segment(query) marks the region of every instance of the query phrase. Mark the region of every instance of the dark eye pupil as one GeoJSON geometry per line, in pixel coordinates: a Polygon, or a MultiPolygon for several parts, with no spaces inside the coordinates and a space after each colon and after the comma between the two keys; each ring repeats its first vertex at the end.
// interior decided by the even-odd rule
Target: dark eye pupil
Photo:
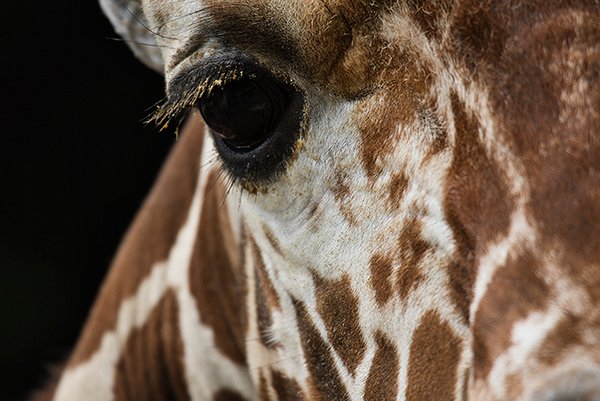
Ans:
{"type": "Polygon", "coordinates": [[[270,79],[263,79],[259,78],[254,79],[246,78],[230,82],[222,86],[214,88],[209,94],[199,100],[198,107],[206,123],[216,135],[220,136],[229,147],[238,151],[248,151],[260,145],[273,130],[287,106],[288,97],[284,89],[270,79]]]}

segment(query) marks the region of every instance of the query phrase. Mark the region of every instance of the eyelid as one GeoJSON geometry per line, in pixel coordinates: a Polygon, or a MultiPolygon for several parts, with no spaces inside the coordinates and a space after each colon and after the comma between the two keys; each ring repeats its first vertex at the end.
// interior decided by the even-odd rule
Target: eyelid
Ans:
{"type": "Polygon", "coordinates": [[[210,56],[195,64],[181,71],[168,83],[166,100],[158,107],[149,120],[161,127],[166,127],[171,119],[194,105],[199,98],[208,93],[214,88],[243,77],[251,77],[267,69],[263,67],[255,60],[238,52],[231,51],[210,56]]]}

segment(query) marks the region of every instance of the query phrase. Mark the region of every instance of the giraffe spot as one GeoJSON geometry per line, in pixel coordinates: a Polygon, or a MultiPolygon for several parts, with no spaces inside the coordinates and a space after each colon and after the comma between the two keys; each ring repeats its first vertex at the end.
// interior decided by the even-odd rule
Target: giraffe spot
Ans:
{"type": "Polygon", "coordinates": [[[490,158],[479,136],[480,124],[472,114],[468,112],[456,93],[452,93],[450,98],[456,132],[452,163],[448,175],[444,207],[448,224],[452,231],[456,247],[456,252],[452,261],[447,268],[450,285],[450,295],[465,322],[469,322],[469,307],[471,303],[475,270],[475,261],[484,255],[489,244],[507,234],[510,226],[510,217],[515,206],[515,200],[508,187],[509,179],[499,166],[498,162],[490,158]]]}
{"type": "Polygon", "coordinates": [[[486,244],[507,233],[510,223],[510,218],[514,205],[514,200],[508,187],[509,179],[495,161],[489,157],[479,135],[480,125],[473,115],[467,111],[455,92],[450,96],[456,131],[456,137],[453,155],[453,161],[448,176],[448,184],[446,204],[447,214],[452,214],[456,230],[466,230],[465,234],[459,236],[477,239],[477,246],[484,251],[486,244]]]}
{"type": "Polygon", "coordinates": [[[227,212],[223,205],[225,190],[223,182],[219,180],[218,170],[211,170],[208,177],[201,212],[201,216],[189,270],[189,285],[202,323],[212,328],[216,347],[226,356],[238,364],[245,364],[245,343],[246,319],[245,298],[246,292],[238,250],[227,212]]]}
{"type": "Polygon", "coordinates": [[[446,41],[449,48],[442,49],[455,54],[470,71],[476,71],[483,68],[489,63],[496,63],[502,52],[504,43],[506,39],[505,22],[511,18],[506,15],[502,15],[497,10],[506,6],[494,7],[493,3],[469,0],[461,2],[452,10],[452,17],[448,31],[451,35],[450,39],[446,41]]]}
{"type": "Polygon", "coordinates": [[[246,398],[237,392],[233,390],[227,389],[222,389],[218,391],[213,395],[213,400],[216,401],[247,401],[246,398]]]}
{"type": "Polygon", "coordinates": [[[392,279],[392,259],[379,254],[375,254],[370,261],[370,270],[371,272],[370,283],[374,291],[377,304],[381,307],[384,306],[393,294],[392,279]]]}
{"type": "MultiPolygon", "coordinates": [[[[524,27],[520,27],[519,33],[507,43],[507,64],[503,63],[502,78],[493,94],[493,104],[498,115],[496,123],[503,128],[500,132],[526,167],[523,173],[532,190],[527,209],[528,215],[536,224],[543,245],[561,248],[566,254],[564,264],[571,277],[592,272],[589,266],[597,264],[600,257],[600,237],[597,230],[600,225],[600,142],[598,132],[600,124],[600,30],[599,23],[600,11],[597,4],[585,7],[583,3],[565,8],[561,1],[544,8],[544,18],[524,27]]],[[[580,280],[592,284],[588,289],[597,302],[600,298],[600,274],[580,280]]]]}
{"type": "Polygon", "coordinates": [[[413,339],[410,349],[410,356],[408,370],[408,381],[406,395],[406,401],[446,401],[453,398],[458,379],[458,365],[462,349],[460,338],[456,337],[449,325],[441,319],[437,312],[429,311],[423,317],[418,327],[413,334],[413,339]]]}
{"type": "Polygon", "coordinates": [[[186,219],[196,187],[200,163],[200,156],[203,140],[203,126],[198,117],[194,116],[186,123],[181,139],[174,148],[144,204],[127,233],[111,265],[110,272],[105,280],[83,331],[69,362],[70,369],[84,362],[98,349],[104,333],[115,329],[119,308],[124,300],[134,295],[142,281],[148,276],[156,263],[167,259],[179,231],[186,219]]]}
{"type": "Polygon", "coordinates": [[[395,206],[399,205],[404,193],[408,186],[409,181],[404,172],[400,172],[393,175],[392,176],[389,184],[389,188],[388,192],[389,196],[389,201],[390,205],[395,206]]]}
{"type": "Polygon", "coordinates": [[[366,346],[360,325],[358,305],[358,297],[353,293],[349,276],[345,275],[340,280],[330,280],[322,278],[314,273],[317,310],[324,322],[330,343],[352,375],[364,356],[366,346]]]}
{"type": "Polygon", "coordinates": [[[277,344],[273,342],[269,335],[273,323],[272,314],[272,309],[280,309],[280,301],[266,270],[260,251],[254,239],[250,237],[250,241],[254,262],[255,286],[257,317],[257,322],[260,340],[262,344],[269,348],[274,348],[277,344]]]}
{"type": "Polygon", "coordinates": [[[470,323],[470,307],[472,299],[474,277],[474,269],[472,264],[459,259],[451,261],[446,268],[448,280],[448,290],[455,306],[460,313],[464,323],[470,323]]]}
{"type": "Polygon", "coordinates": [[[432,72],[418,56],[418,52],[406,51],[394,53],[388,60],[381,61],[386,66],[379,71],[378,77],[381,88],[358,102],[353,115],[355,121],[360,132],[360,153],[362,164],[369,179],[373,181],[380,176],[384,169],[384,160],[394,149],[393,144],[402,138],[403,133],[398,127],[412,124],[416,119],[429,114],[433,115],[433,112],[427,112],[428,108],[427,102],[429,89],[433,83],[432,72]]]}
{"type": "Polygon", "coordinates": [[[506,350],[512,343],[512,330],[515,323],[527,317],[531,312],[545,310],[550,294],[549,288],[540,274],[539,263],[529,252],[524,251],[517,255],[510,257],[506,264],[497,269],[487,287],[487,291],[483,296],[473,322],[473,351],[474,373],[475,379],[485,378],[492,367],[494,360],[506,350]]]}
{"type": "Polygon", "coordinates": [[[582,325],[583,322],[581,318],[569,313],[561,319],[553,330],[546,336],[537,353],[539,360],[543,363],[550,365],[556,364],[562,356],[569,352],[570,347],[582,344],[583,340],[582,325]]]}
{"type": "Polygon", "coordinates": [[[178,305],[174,290],[168,290],[151,313],[149,318],[143,326],[134,330],[126,340],[121,357],[116,366],[113,392],[116,401],[139,401],[166,400],[189,401],[190,397],[185,380],[185,369],[183,361],[184,353],[183,342],[180,335],[178,305]]]}
{"type": "Polygon", "coordinates": [[[349,224],[356,225],[357,221],[350,208],[351,191],[350,186],[348,183],[348,175],[340,171],[336,171],[334,178],[334,182],[330,185],[330,189],[333,194],[334,198],[337,202],[339,206],[339,210],[349,224]]]}
{"type": "Polygon", "coordinates": [[[430,247],[421,237],[421,224],[417,219],[413,219],[406,223],[398,239],[398,255],[399,267],[396,274],[396,288],[401,299],[406,299],[411,290],[417,287],[424,277],[420,270],[420,262],[430,247]]]}
{"type": "Polygon", "coordinates": [[[306,399],[300,386],[295,380],[276,370],[271,370],[273,387],[277,395],[278,401],[301,401],[306,399]]]}
{"type": "Polygon", "coordinates": [[[396,400],[398,389],[399,363],[399,356],[395,345],[380,332],[376,332],[375,337],[377,348],[365,386],[364,401],[389,401],[396,400]]]}
{"type": "Polygon", "coordinates": [[[332,400],[346,400],[350,399],[349,395],[338,372],[333,358],[331,354],[331,348],[323,339],[314,325],[303,303],[295,299],[292,299],[304,354],[309,373],[310,393],[309,399],[321,401],[332,400]]]}
{"type": "Polygon", "coordinates": [[[265,377],[263,372],[261,370],[259,377],[259,382],[258,389],[259,397],[261,401],[271,401],[271,398],[269,392],[269,388],[265,377]]]}

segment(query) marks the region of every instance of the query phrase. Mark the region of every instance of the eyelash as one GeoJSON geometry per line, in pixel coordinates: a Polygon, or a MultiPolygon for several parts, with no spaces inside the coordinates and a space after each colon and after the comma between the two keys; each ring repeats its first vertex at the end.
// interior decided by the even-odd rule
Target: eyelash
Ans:
{"type": "MultiPolygon", "coordinates": [[[[153,123],[162,131],[168,127],[173,119],[179,117],[178,126],[186,119],[196,103],[200,98],[209,94],[215,88],[226,84],[234,80],[247,76],[251,77],[254,75],[246,73],[242,70],[235,69],[221,70],[216,74],[210,75],[204,78],[201,82],[194,85],[193,89],[172,90],[167,96],[157,107],[147,119],[147,123],[153,123]]],[[[179,80],[185,82],[194,81],[196,77],[186,78],[186,75],[193,74],[196,68],[187,73],[179,75],[184,78],[177,78],[173,81],[179,80]]]]}

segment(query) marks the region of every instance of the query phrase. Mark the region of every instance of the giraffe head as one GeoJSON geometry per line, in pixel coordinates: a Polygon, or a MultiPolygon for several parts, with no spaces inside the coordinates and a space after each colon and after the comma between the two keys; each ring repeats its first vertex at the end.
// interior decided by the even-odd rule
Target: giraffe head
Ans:
{"type": "Polygon", "coordinates": [[[223,170],[227,185],[214,179],[215,187],[223,186],[220,213],[226,213],[247,277],[247,339],[247,359],[254,382],[272,396],[284,384],[311,399],[502,400],[600,400],[600,24],[600,4],[596,1],[492,1],[219,0],[177,1],[155,0],[103,0],[105,11],[142,60],[165,75],[168,98],[158,117],[169,117],[185,107],[199,109],[207,124],[207,140],[217,156],[204,173],[215,177],[223,170]]]}

